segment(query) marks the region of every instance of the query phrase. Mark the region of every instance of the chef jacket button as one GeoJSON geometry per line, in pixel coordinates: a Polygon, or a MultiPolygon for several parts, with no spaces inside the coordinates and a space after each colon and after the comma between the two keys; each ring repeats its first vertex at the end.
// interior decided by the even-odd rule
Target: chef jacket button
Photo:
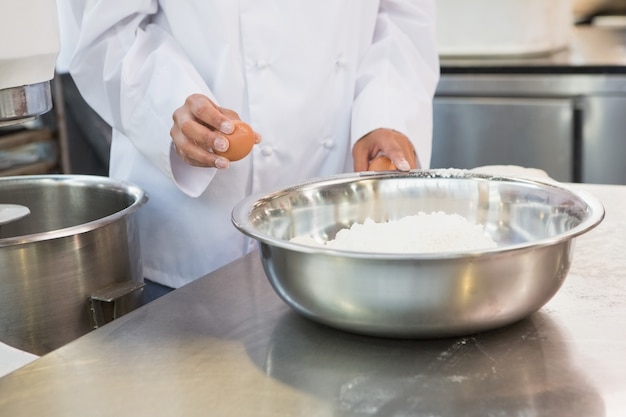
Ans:
{"type": "Polygon", "coordinates": [[[273,153],[273,151],[271,147],[269,146],[264,146],[261,150],[261,154],[264,156],[271,156],[273,153]]]}
{"type": "Polygon", "coordinates": [[[258,60],[256,63],[256,67],[259,69],[263,69],[267,68],[268,64],[268,62],[264,60],[258,60]]]}
{"type": "Polygon", "coordinates": [[[323,142],[323,146],[328,149],[330,149],[334,147],[334,140],[330,139],[328,139],[323,142]]]}
{"type": "Polygon", "coordinates": [[[347,63],[346,59],[342,57],[339,57],[336,61],[336,66],[338,67],[342,67],[346,65],[347,63]]]}

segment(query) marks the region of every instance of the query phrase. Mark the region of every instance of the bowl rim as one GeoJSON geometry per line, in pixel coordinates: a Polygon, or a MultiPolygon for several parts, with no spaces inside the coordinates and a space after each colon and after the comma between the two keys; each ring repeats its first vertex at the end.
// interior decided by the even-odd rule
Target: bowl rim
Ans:
{"type": "Polygon", "coordinates": [[[264,244],[304,254],[316,254],[361,259],[384,260],[431,260],[476,258],[551,246],[568,241],[591,230],[601,223],[605,216],[604,206],[597,197],[583,190],[572,189],[572,184],[558,182],[549,178],[503,175],[450,168],[446,169],[417,169],[404,172],[399,171],[379,172],[368,171],[353,173],[346,173],[314,178],[289,185],[276,191],[265,193],[255,193],[244,198],[234,206],[231,215],[232,224],[243,234],[258,241],[259,244],[264,244]],[[275,238],[265,233],[257,231],[249,220],[249,214],[257,206],[263,202],[291,192],[313,186],[328,185],[359,181],[364,179],[399,178],[408,176],[426,179],[452,179],[496,181],[526,184],[557,189],[571,194],[588,205],[590,215],[573,228],[556,236],[549,237],[530,242],[525,242],[484,249],[433,253],[412,253],[362,252],[303,244],[275,238]]]}
{"type": "Polygon", "coordinates": [[[40,175],[16,176],[9,176],[0,178],[0,184],[29,184],[57,186],[65,186],[106,189],[111,191],[125,194],[132,198],[132,203],[118,211],[91,221],[50,231],[0,238],[0,248],[4,247],[19,246],[26,244],[65,238],[89,232],[118,221],[132,214],[149,201],[149,194],[137,185],[128,181],[104,176],[81,174],[38,174],[40,175]]]}

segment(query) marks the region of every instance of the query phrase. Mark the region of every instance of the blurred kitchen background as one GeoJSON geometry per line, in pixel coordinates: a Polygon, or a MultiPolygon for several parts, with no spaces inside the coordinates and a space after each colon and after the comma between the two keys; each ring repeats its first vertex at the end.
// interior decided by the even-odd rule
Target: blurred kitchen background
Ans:
{"type": "MultiPolygon", "coordinates": [[[[542,169],[557,180],[571,182],[626,184],[626,0],[436,0],[438,9],[438,44],[441,60],[441,78],[434,104],[433,168],[471,168],[483,165],[517,165],[542,169]]],[[[66,70],[61,65],[53,83],[54,109],[41,118],[23,125],[0,127],[0,175],[15,175],[53,173],[107,175],[111,130],[82,100],[66,70]]],[[[62,55],[74,28],[66,27],[61,19],[62,55]]]]}

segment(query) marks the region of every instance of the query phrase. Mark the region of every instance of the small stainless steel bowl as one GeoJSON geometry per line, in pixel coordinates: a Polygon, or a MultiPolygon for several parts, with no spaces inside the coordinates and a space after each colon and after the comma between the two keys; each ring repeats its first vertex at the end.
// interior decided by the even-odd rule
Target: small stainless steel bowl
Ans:
{"type": "Polygon", "coordinates": [[[550,181],[496,176],[449,169],[390,173],[373,173],[347,174],[311,181],[261,196],[251,196],[241,201],[233,210],[232,223],[243,233],[257,240],[265,273],[276,292],[289,306],[309,318],[343,330],[376,336],[421,338],[465,335],[500,327],[517,321],[540,309],[561,287],[571,265],[574,238],[597,226],[604,217],[604,208],[596,198],[550,181]],[[485,229],[498,244],[497,248],[472,251],[420,254],[365,253],[310,246],[289,242],[294,236],[309,235],[320,241],[333,239],[337,231],[370,218],[378,222],[397,219],[420,212],[431,213],[436,211],[460,214],[472,222],[484,225],[485,229]]]}

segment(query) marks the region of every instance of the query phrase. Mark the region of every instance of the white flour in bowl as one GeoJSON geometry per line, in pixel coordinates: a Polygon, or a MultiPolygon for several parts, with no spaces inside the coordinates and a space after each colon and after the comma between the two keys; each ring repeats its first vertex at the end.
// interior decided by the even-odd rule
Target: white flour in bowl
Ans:
{"type": "Polygon", "coordinates": [[[497,246],[495,242],[484,230],[483,226],[472,223],[463,216],[456,214],[446,214],[442,212],[434,212],[430,214],[421,212],[416,215],[407,216],[399,219],[378,223],[368,218],[362,223],[355,223],[349,228],[340,230],[336,235],[335,239],[322,243],[318,242],[309,236],[299,236],[292,238],[290,242],[316,246],[324,246],[336,249],[364,252],[393,253],[437,253],[463,251],[493,248],[497,246]]]}

